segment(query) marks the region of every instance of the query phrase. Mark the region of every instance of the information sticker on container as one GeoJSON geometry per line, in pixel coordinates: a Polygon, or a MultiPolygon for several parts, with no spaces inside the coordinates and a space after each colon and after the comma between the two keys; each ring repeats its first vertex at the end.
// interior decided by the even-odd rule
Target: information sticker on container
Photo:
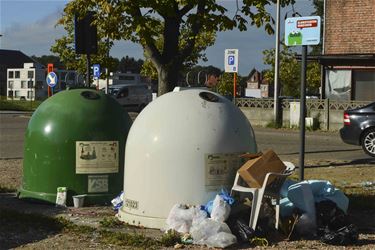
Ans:
{"type": "Polygon", "coordinates": [[[119,141],[76,141],[76,174],[86,174],[109,173],[117,173],[119,170],[119,141]]]}
{"type": "Polygon", "coordinates": [[[89,175],[88,178],[88,192],[91,193],[101,193],[108,192],[108,175],[89,175]]]}
{"type": "Polygon", "coordinates": [[[206,180],[205,182],[207,190],[215,190],[219,189],[223,187],[230,187],[233,183],[235,177],[236,171],[240,168],[241,164],[241,160],[239,156],[242,153],[235,153],[231,154],[206,154],[205,159],[206,180]]]}

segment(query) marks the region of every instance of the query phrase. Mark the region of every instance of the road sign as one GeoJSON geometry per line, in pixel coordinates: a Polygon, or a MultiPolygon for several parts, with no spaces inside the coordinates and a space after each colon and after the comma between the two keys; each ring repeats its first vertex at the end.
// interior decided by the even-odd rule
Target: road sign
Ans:
{"type": "Polygon", "coordinates": [[[238,49],[226,49],[225,52],[225,57],[224,61],[225,67],[225,72],[238,72],[238,49]]]}
{"type": "Polygon", "coordinates": [[[93,67],[93,75],[95,79],[99,79],[100,77],[100,64],[94,64],[93,67]]]}
{"type": "Polygon", "coordinates": [[[49,87],[50,86],[51,88],[55,87],[56,83],[57,85],[58,80],[57,76],[54,72],[50,72],[50,74],[49,72],[46,78],[46,81],[49,87]]]}
{"type": "Polygon", "coordinates": [[[310,16],[306,17],[301,17],[287,18],[285,22],[285,43],[287,46],[310,45],[316,45],[320,43],[320,32],[321,20],[319,16],[310,16]]]}

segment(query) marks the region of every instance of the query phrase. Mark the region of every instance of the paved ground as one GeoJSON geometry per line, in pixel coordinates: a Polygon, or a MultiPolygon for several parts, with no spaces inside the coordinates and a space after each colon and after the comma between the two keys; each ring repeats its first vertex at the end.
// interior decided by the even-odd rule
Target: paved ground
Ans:
{"type": "MultiPolygon", "coordinates": [[[[312,164],[317,160],[326,160],[331,162],[336,161],[341,162],[343,161],[353,163],[368,163],[375,159],[367,156],[362,150],[360,146],[347,145],[341,141],[338,132],[328,132],[316,131],[306,133],[306,153],[305,157],[307,165],[312,164]]],[[[23,149],[24,133],[31,115],[28,113],[0,113],[0,159],[6,159],[23,158],[23,149]]],[[[299,134],[298,130],[283,129],[279,130],[259,127],[254,127],[254,129],[259,150],[263,150],[269,148],[274,150],[284,160],[289,160],[298,165],[298,158],[300,145],[299,134]]],[[[130,113],[132,118],[136,118],[136,113],[130,113]]]]}

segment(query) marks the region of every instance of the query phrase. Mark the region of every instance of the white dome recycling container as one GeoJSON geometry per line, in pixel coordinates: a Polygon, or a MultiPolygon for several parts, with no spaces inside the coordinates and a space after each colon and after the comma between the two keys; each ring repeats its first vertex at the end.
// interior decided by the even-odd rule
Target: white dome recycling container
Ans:
{"type": "Polygon", "coordinates": [[[234,104],[224,97],[204,89],[191,89],[183,91],[167,93],[153,101],[138,115],[131,128],[128,135],[125,152],[124,187],[124,202],[119,212],[119,219],[133,225],[162,229],[166,226],[165,222],[170,210],[174,204],[180,204],[203,205],[213,198],[223,187],[230,188],[233,183],[235,174],[241,164],[239,155],[246,152],[257,152],[257,147],[253,130],[248,120],[241,111],[234,104]]]}

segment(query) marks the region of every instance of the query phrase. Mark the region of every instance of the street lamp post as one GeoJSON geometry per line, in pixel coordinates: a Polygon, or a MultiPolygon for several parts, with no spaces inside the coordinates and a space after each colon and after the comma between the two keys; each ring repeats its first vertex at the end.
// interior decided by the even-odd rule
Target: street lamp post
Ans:
{"type": "Polygon", "coordinates": [[[281,116],[280,111],[281,111],[280,107],[279,90],[280,89],[279,82],[279,58],[280,38],[280,0],[277,0],[276,22],[276,32],[275,53],[275,64],[274,85],[274,119],[276,126],[277,127],[281,127],[281,116]]]}

